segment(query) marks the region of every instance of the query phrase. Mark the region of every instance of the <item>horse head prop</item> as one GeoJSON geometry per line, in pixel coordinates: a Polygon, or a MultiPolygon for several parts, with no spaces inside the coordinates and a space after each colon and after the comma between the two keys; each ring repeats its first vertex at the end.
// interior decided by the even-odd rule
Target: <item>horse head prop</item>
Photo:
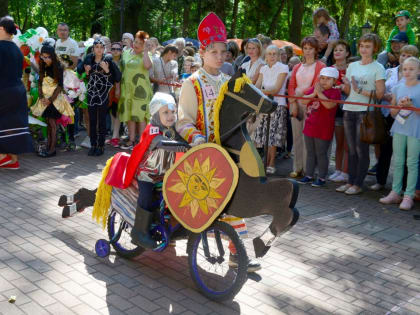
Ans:
{"type": "Polygon", "coordinates": [[[261,158],[249,136],[246,125],[247,120],[258,114],[269,114],[275,110],[277,104],[257,89],[245,75],[237,73],[221,89],[218,101],[215,107],[215,140],[229,152],[240,169],[238,186],[225,212],[227,214],[244,218],[248,218],[263,215],[271,215],[273,219],[271,223],[262,235],[253,240],[256,257],[261,257],[265,255],[276,238],[288,230],[297,222],[299,215],[298,211],[294,208],[298,195],[298,185],[295,181],[282,178],[271,177],[267,179],[261,158]]]}

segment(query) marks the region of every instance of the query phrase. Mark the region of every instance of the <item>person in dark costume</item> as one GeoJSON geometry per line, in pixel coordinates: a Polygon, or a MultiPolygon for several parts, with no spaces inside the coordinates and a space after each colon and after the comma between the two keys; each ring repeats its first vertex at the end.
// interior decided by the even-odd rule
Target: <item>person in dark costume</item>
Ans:
{"type": "Polygon", "coordinates": [[[91,147],[88,153],[89,156],[98,156],[103,155],[106,131],[106,117],[108,109],[109,97],[109,93],[114,83],[120,82],[121,78],[121,73],[118,67],[112,59],[112,55],[105,55],[105,43],[100,39],[96,39],[93,44],[93,54],[87,55],[83,62],[79,63],[77,71],[81,75],[84,71],[88,76],[88,83],[87,87],[88,93],[88,101],[90,136],[91,147]]]}
{"type": "Polygon", "coordinates": [[[38,153],[38,155],[45,158],[55,156],[56,154],[57,130],[57,120],[63,118],[62,115],[69,118],[74,116],[74,112],[70,104],[64,96],[63,75],[64,70],[55,52],[54,47],[47,44],[44,44],[41,48],[39,68],[39,74],[38,89],[39,97],[36,104],[32,108],[32,113],[36,116],[41,116],[47,120],[47,135],[48,140],[47,149],[38,153]]]}
{"type": "Polygon", "coordinates": [[[33,151],[32,141],[28,125],[28,112],[26,91],[22,81],[23,56],[20,50],[12,40],[12,36],[17,33],[16,27],[13,21],[10,17],[2,17],[0,20],[0,169],[19,169],[18,154],[33,151]]]}

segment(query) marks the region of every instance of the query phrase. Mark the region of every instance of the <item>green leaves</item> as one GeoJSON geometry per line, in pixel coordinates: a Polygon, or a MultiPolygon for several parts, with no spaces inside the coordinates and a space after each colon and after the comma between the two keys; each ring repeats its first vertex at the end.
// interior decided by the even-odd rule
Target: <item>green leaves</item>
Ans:
{"type": "Polygon", "coordinates": [[[114,40],[120,40],[120,28],[121,4],[123,4],[123,30],[134,33],[139,29],[147,31],[150,35],[158,38],[162,42],[168,39],[184,35],[195,38],[199,21],[210,11],[215,11],[225,22],[228,33],[239,38],[254,37],[257,33],[270,34],[272,38],[299,41],[304,36],[312,34],[313,30],[312,19],[312,12],[320,6],[325,7],[336,20],[340,30],[345,31],[344,38],[353,38],[360,35],[360,28],[367,20],[385,41],[394,25],[393,15],[399,10],[408,9],[412,15],[411,24],[415,32],[420,35],[420,5],[418,0],[299,0],[172,0],[8,0],[9,13],[23,30],[44,26],[53,36],[59,22],[66,22],[70,25],[71,36],[77,40],[85,40],[90,37],[93,25],[114,40]],[[302,21],[297,11],[303,13],[302,21]],[[295,9],[295,21],[291,20],[295,9]],[[297,30],[301,27],[301,33],[297,30]]]}

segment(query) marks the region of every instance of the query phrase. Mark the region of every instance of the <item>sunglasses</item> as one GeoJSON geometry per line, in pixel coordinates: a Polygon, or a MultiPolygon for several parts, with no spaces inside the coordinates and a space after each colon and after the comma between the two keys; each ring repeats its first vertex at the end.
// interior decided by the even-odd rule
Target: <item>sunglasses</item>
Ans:
{"type": "Polygon", "coordinates": [[[247,42],[256,43],[260,43],[260,41],[256,38],[252,38],[247,40],[249,41],[247,42]]]}
{"type": "Polygon", "coordinates": [[[122,51],[122,49],[120,48],[111,48],[111,51],[122,51]]]}

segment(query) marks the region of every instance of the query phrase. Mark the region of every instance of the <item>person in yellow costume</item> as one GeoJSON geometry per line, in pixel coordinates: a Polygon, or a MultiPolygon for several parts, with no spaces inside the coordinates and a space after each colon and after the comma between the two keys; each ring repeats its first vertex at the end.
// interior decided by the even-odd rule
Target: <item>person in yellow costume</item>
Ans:
{"type": "MultiPolygon", "coordinates": [[[[203,60],[203,66],[184,81],[181,89],[178,112],[178,120],[176,128],[180,135],[193,146],[208,142],[215,142],[213,113],[215,103],[221,87],[230,77],[219,71],[224,62],[227,48],[226,37],[226,30],[224,24],[214,13],[211,13],[203,19],[198,28],[198,38],[201,44],[200,50],[200,54],[203,60]]],[[[244,220],[236,217],[225,218],[235,229],[242,236],[247,234],[246,224],[244,220]]],[[[229,264],[232,268],[238,266],[235,246],[231,245],[229,247],[231,251],[229,264]]],[[[248,272],[253,272],[261,269],[260,263],[250,260],[248,263],[248,272]]]]}
{"type": "Polygon", "coordinates": [[[32,113],[36,116],[41,116],[47,120],[47,126],[48,142],[47,149],[38,153],[39,156],[44,157],[51,157],[56,155],[56,146],[57,120],[63,120],[64,117],[68,121],[70,121],[74,115],[74,111],[64,95],[63,76],[64,69],[58,60],[54,48],[48,44],[44,44],[41,49],[40,57],[38,89],[39,97],[36,103],[31,109],[32,113]]]}

